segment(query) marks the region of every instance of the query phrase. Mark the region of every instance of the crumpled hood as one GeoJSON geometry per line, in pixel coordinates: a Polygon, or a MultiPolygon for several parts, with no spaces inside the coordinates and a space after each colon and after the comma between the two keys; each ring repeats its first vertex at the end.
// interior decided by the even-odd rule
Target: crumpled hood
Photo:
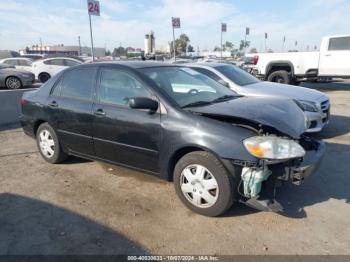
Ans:
{"type": "Polygon", "coordinates": [[[211,104],[206,106],[186,108],[187,110],[204,115],[231,117],[244,119],[272,127],[279,131],[296,139],[298,139],[306,130],[306,119],[303,112],[292,100],[286,99],[270,98],[248,97],[242,97],[224,102],[211,104]]]}
{"type": "Polygon", "coordinates": [[[247,85],[242,87],[239,93],[244,95],[251,96],[272,96],[293,99],[302,100],[315,101],[319,101],[323,96],[326,100],[326,96],[322,93],[318,91],[307,88],[296,86],[289,85],[270,82],[260,82],[255,84],[247,85]]]}

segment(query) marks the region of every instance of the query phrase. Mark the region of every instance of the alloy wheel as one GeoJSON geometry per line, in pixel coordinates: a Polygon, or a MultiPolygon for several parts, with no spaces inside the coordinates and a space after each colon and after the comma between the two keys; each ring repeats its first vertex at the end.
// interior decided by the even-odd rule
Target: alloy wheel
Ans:
{"type": "Polygon", "coordinates": [[[19,89],[21,86],[21,81],[15,77],[11,77],[7,79],[6,84],[9,90],[10,89],[19,89]]]}

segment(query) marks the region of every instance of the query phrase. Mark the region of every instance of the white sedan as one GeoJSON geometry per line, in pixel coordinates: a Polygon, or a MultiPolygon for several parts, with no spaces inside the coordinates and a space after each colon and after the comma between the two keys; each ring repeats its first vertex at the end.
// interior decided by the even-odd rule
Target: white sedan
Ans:
{"type": "Polygon", "coordinates": [[[218,82],[228,87],[237,93],[246,96],[271,97],[287,98],[294,100],[299,107],[303,110],[308,122],[308,128],[307,132],[320,132],[326,124],[328,124],[330,116],[330,102],[328,97],[324,94],[316,90],[296,86],[260,81],[252,75],[237,67],[236,66],[222,63],[197,63],[195,64],[186,64],[186,66],[191,68],[196,71],[206,75],[218,82]]]}
{"type": "Polygon", "coordinates": [[[50,58],[34,62],[33,61],[32,67],[32,71],[35,75],[35,78],[39,80],[39,81],[43,83],[50,79],[53,76],[63,70],[69,67],[78,65],[83,63],[80,61],[72,58],[62,57],[57,57],[53,58],[50,58]]]}
{"type": "Polygon", "coordinates": [[[23,70],[31,72],[32,67],[32,63],[33,61],[31,59],[18,57],[11,57],[13,58],[8,58],[0,60],[1,65],[2,64],[5,64],[13,66],[17,69],[23,70]]]}

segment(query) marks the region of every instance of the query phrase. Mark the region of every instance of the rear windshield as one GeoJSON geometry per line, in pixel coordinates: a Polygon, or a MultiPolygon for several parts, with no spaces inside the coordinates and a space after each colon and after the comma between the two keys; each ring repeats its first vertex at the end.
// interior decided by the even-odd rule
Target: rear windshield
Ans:
{"type": "Polygon", "coordinates": [[[243,86],[251,84],[257,83],[260,81],[252,75],[241,69],[233,65],[219,65],[221,66],[216,66],[215,69],[217,70],[236,84],[240,86],[243,86]]]}

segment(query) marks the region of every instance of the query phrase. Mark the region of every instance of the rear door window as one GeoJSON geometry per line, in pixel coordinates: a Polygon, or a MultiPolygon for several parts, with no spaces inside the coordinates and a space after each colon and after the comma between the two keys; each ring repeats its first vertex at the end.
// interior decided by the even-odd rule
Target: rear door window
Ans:
{"type": "Polygon", "coordinates": [[[329,46],[328,50],[331,51],[349,50],[350,52],[350,37],[337,37],[335,38],[330,38],[329,42],[329,46]]]}
{"type": "Polygon", "coordinates": [[[65,63],[63,59],[53,59],[49,60],[43,62],[48,65],[64,66],[65,66],[65,63]]]}
{"type": "Polygon", "coordinates": [[[71,60],[67,59],[65,61],[67,66],[69,66],[69,67],[78,65],[80,64],[76,61],[71,60]]]}
{"type": "Polygon", "coordinates": [[[26,60],[19,60],[19,64],[22,66],[30,66],[31,64],[31,62],[26,60]]]}
{"type": "Polygon", "coordinates": [[[61,85],[61,96],[66,97],[92,101],[94,82],[95,82],[96,68],[82,68],[80,69],[73,70],[65,73],[61,85]]]}

